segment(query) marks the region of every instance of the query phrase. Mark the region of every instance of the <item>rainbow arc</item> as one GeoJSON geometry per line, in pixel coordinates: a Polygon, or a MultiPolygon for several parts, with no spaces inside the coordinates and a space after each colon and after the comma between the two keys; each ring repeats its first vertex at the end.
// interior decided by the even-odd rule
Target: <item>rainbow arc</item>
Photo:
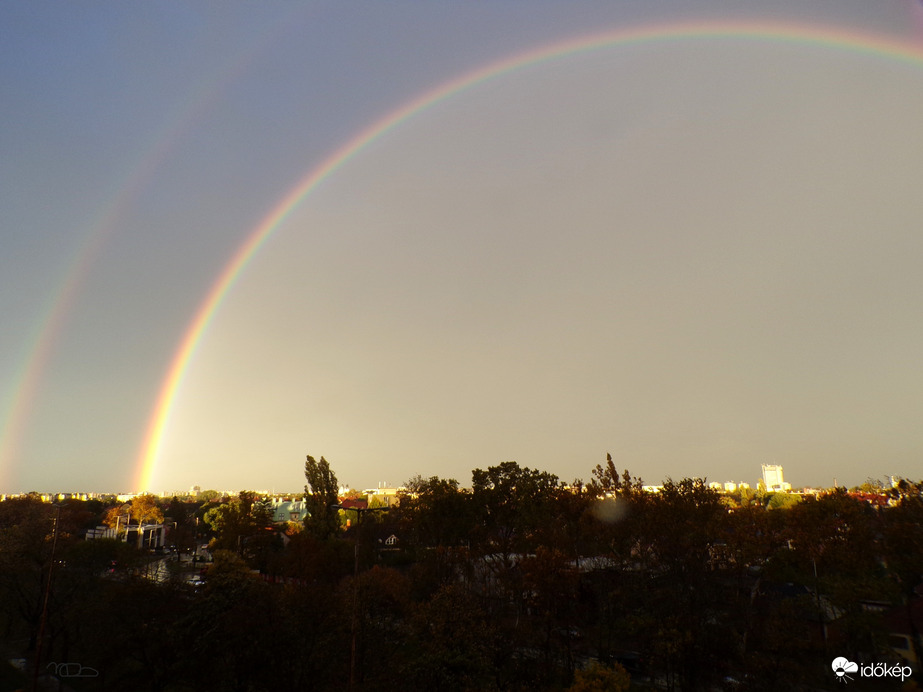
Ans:
{"type": "Polygon", "coordinates": [[[173,357],[159,391],[137,460],[137,473],[134,486],[137,490],[150,490],[176,396],[204,333],[243,270],[273,233],[306,198],[325,180],[360,154],[364,148],[392,130],[437,104],[486,82],[513,72],[577,54],[610,48],[658,42],[745,39],[753,41],[817,46],[919,65],[923,64],[923,49],[907,42],[850,29],[812,26],[778,22],[713,22],[685,23],[635,27],[585,36],[545,46],[487,65],[446,82],[392,111],[363,130],[310,171],[296,184],[249,234],[214,281],[187,328],[173,357]]]}

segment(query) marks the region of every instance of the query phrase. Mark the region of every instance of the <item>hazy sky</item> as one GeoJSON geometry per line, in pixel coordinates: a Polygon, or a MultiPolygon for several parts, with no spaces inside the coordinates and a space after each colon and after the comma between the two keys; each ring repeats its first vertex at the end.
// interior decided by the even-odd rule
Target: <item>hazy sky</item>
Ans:
{"type": "Polygon", "coordinates": [[[453,2],[38,2],[0,4],[0,490],[132,490],[159,392],[193,319],[234,253],[295,186],[369,127],[438,86],[515,56],[603,32],[698,22],[777,22],[903,42],[915,61],[837,45],[749,37],[652,40],[573,53],[497,75],[415,113],[343,162],[289,214],[245,267],[210,322],[185,372],[163,435],[151,491],[190,488],[298,490],[306,454],[326,456],[343,484],[401,483],[416,473],[470,480],[470,470],[508,461],[584,480],[607,453],[647,482],[687,476],[755,482],[762,463],[782,464],[792,484],[854,484],[886,474],[923,477],[923,129],[923,6],[910,1],[582,2],[576,0],[453,2]]]}

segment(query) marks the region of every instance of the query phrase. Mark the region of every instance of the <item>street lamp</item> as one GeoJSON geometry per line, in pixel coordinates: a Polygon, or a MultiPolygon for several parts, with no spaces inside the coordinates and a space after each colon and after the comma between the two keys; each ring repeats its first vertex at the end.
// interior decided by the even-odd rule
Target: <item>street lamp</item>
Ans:
{"type": "Polygon", "coordinates": [[[173,543],[173,549],[177,557],[176,561],[179,562],[178,537],[178,524],[177,520],[172,522],[174,528],[172,533],[173,543]]]}
{"type": "Polygon", "coordinates": [[[121,514],[117,515],[116,520],[117,520],[115,530],[115,539],[118,540],[119,535],[120,521],[122,516],[126,516],[126,543],[127,541],[128,528],[130,525],[130,511],[124,515],[121,514]]]}

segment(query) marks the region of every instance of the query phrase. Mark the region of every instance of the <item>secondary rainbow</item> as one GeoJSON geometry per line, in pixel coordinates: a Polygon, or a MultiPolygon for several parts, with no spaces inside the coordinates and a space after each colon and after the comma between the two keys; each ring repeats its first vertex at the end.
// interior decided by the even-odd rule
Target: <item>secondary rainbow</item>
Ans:
{"type": "Polygon", "coordinates": [[[62,278],[50,295],[25,343],[19,367],[8,388],[9,395],[0,405],[0,487],[15,488],[15,462],[20,455],[19,446],[38,396],[38,392],[57,343],[71,313],[79,299],[80,292],[105,245],[116,232],[133,205],[166,159],[176,148],[186,133],[215,105],[227,86],[237,80],[254,57],[268,48],[291,23],[291,19],[300,9],[287,14],[245,50],[240,51],[236,60],[220,72],[216,80],[213,76],[209,87],[195,90],[195,97],[187,106],[176,111],[164,124],[158,136],[150,138],[149,144],[133,166],[117,178],[121,183],[111,202],[102,209],[63,273],[62,278]]]}
{"type": "Polygon", "coordinates": [[[522,69],[567,56],[606,48],[658,41],[725,39],[752,39],[758,41],[812,45],[860,53],[919,65],[923,63],[923,48],[892,38],[860,32],[853,29],[809,26],[776,22],[709,22],[650,25],[595,34],[548,45],[487,65],[442,84],[391,112],[362,131],[314,168],[284,196],[276,207],[253,229],[214,282],[187,329],[171,362],[155,403],[138,458],[135,488],[149,491],[175,398],[198,345],[211,320],[244,268],[271,235],[300,203],[326,179],[358,154],[368,145],[401,124],[438,103],[486,81],[522,69]]]}

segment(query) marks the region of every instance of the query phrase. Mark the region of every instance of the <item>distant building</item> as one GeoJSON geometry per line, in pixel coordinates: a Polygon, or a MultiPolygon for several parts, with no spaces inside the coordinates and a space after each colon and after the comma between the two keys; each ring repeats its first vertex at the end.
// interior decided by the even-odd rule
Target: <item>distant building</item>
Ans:
{"type": "Polygon", "coordinates": [[[304,500],[285,500],[277,498],[272,498],[271,505],[273,512],[273,520],[275,523],[288,522],[301,522],[308,514],[307,505],[304,500]]]}
{"type": "Polygon", "coordinates": [[[738,482],[730,481],[723,484],[723,490],[727,493],[731,493],[743,490],[749,490],[751,486],[746,482],[738,482]]]}
{"type": "Polygon", "coordinates": [[[772,465],[762,464],[762,480],[765,490],[771,492],[777,492],[781,491],[786,492],[791,490],[791,484],[785,482],[783,478],[783,467],[780,465],[772,465]]]}
{"type": "Polygon", "coordinates": [[[396,506],[399,502],[399,494],[408,490],[404,487],[390,487],[384,483],[380,483],[378,488],[372,489],[366,489],[362,492],[367,498],[368,503],[371,505],[376,500],[379,506],[384,506],[391,507],[396,506]]]}
{"type": "Polygon", "coordinates": [[[739,490],[746,489],[750,489],[749,483],[741,482],[728,481],[723,483],[717,482],[709,482],[709,488],[726,493],[733,493],[739,490]]]}

